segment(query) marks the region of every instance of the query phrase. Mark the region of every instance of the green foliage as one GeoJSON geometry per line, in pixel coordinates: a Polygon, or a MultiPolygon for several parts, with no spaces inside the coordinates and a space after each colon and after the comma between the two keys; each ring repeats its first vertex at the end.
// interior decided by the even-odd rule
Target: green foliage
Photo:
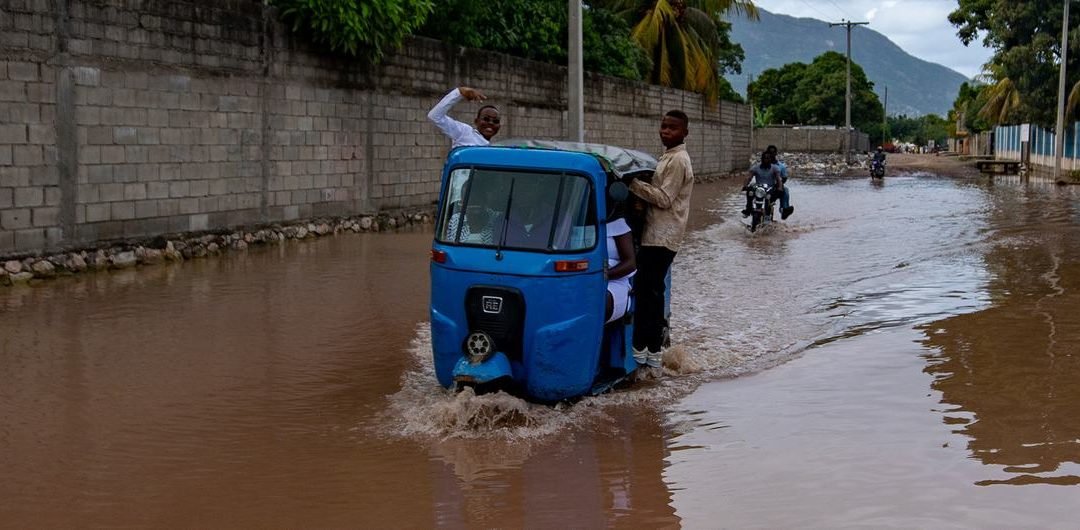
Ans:
{"type": "Polygon", "coordinates": [[[992,93],[992,87],[974,82],[970,83],[966,82],[961,84],[958,94],[948,115],[950,136],[956,136],[957,120],[962,117],[964,127],[969,133],[974,134],[988,130],[992,128],[992,124],[980,114],[980,110],[987,108],[987,101],[992,93]]]}
{"type": "Polygon", "coordinates": [[[726,78],[720,77],[718,81],[718,98],[723,101],[729,101],[739,103],[745,103],[745,99],[734,88],[726,78]]]}
{"type": "Polygon", "coordinates": [[[646,53],[630,36],[630,30],[624,20],[608,10],[598,9],[586,9],[583,21],[583,57],[585,69],[607,75],[640,81],[645,78],[653,66],[646,53]]]}
{"type": "Polygon", "coordinates": [[[315,43],[335,52],[364,57],[374,61],[381,59],[386,53],[400,46],[403,37],[410,34],[422,25],[433,8],[433,0],[265,0],[269,4],[279,8],[281,18],[291,27],[292,31],[308,35],[315,43]]]}
{"type": "MultiPolygon", "coordinates": [[[[817,125],[845,125],[846,57],[836,52],[827,52],[817,57],[810,65],[802,63],[790,63],[778,69],[770,69],[763,72],[748,88],[751,101],[777,123],[817,125]]],[[[852,125],[865,132],[880,134],[880,125],[884,116],[884,109],[864,71],[857,64],[851,63],[852,125]]]]}
{"type": "MultiPolygon", "coordinates": [[[[501,52],[529,59],[560,64],[567,64],[567,3],[563,0],[490,0],[483,2],[472,0],[444,0],[438,4],[428,23],[420,29],[420,34],[462,46],[501,52]]],[[[636,80],[643,79],[651,67],[647,55],[630,37],[630,30],[624,20],[610,12],[600,9],[585,9],[582,23],[584,64],[585,69],[607,75],[636,80]]]]}
{"type": "Polygon", "coordinates": [[[742,48],[729,39],[730,25],[720,17],[727,12],[743,13],[752,18],[757,16],[756,7],[748,0],[589,0],[591,8],[609,10],[623,17],[631,27],[631,35],[646,52],[652,63],[648,78],[652,83],[703,93],[711,101],[725,94],[729,99],[733,93],[721,82],[724,71],[739,73],[744,55],[742,48]]]}
{"type": "MultiPolygon", "coordinates": [[[[1013,0],[958,0],[958,7],[949,16],[950,22],[958,28],[958,36],[965,45],[975,41],[981,34],[983,44],[996,50],[986,68],[986,80],[992,87],[984,104],[991,107],[982,112],[983,117],[993,123],[1030,122],[1052,128],[1056,117],[1058,72],[1061,59],[1060,43],[1063,5],[1061,0],[1032,0],[1020,2],[1013,0]]],[[[1080,9],[1070,10],[1069,30],[1068,81],[1070,85],[1080,85],[1080,9]]]]}
{"type": "Polygon", "coordinates": [[[949,136],[948,127],[950,122],[946,119],[936,115],[926,115],[919,117],[909,117],[905,115],[888,117],[888,128],[892,137],[902,141],[919,145],[926,145],[930,140],[934,140],[936,144],[944,144],[949,136]]]}

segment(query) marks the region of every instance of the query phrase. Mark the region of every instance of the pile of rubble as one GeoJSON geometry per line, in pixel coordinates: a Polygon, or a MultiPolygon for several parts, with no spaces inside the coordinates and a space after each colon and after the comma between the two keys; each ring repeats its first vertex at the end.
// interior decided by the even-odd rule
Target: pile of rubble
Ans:
{"type": "Polygon", "coordinates": [[[102,247],[42,256],[32,256],[0,262],[0,286],[7,286],[85,272],[127,268],[170,262],[178,262],[218,255],[232,251],[244,251],[253,246],[275,245],[290,240],[301,240],[343,233],[379,232],[392,230],[410,225],[429,224],[433,217],[428,211],[390,215],[366,216],[312,220],[285,225],[276,224],[254,229],[205,234],[185,234],[174,237],[160,236],[149,240],[114,243],[102,247]]]}
{"type": "MultiPolygon", "coordinates": [[[[783,152],[778,155],[778,159],[786,165],[790,174],[799,178],[812,177],[835,176],[841,175],[850,168],[861,168],[865,166],[865,156],[854,156],[850,166],[846,163],[844,155],[840,153],[823,153],[783,152]]],[[[760,163],[760,154],[750,161],[750,165],[760,163]]]]}

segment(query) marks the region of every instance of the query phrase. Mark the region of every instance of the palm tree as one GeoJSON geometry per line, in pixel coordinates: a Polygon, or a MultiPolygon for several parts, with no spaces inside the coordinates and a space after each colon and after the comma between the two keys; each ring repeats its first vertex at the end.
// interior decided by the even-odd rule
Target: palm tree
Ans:
{"type": "Polygon", "coordinates": [[[1080,110],[1080,81],[1078,81],[1072,88],[1069,95],[1066,106],[1066,110],[1065,112],[1067,116],[1072,116],[1074,112],[1080,110]]]}
{"type": "Polygon", "coordinates": [[[1011,114],[1019,110],[1021,105],[1020,92],[1015,82],[1006,75],[1002,67],[991,60],[983,65],[984,73],[977,77],[979,81],[987,84],[983,96],[978,99],[985,101],[978,110],[978,116],[995,125],[1007,124],[1011,114]]]}
{"type": "Polygon", "coordinates": [[[590,5],[611,10],[625,17],[631,26],[631,35],[653,60],[650,82],[703,93],[714,102],[719,92],[719,71],[717,58],[720,45],[719,24],[724,13],[733,12],[755,19],[759,16],[752,0],[591,0],[590,5]]]}

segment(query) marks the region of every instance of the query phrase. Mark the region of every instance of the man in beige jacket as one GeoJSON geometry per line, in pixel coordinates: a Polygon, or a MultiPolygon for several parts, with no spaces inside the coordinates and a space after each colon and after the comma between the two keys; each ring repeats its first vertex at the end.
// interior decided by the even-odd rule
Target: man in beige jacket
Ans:
{"type": "Polygon", "coordinates": [[[683,141],[688,134],[688,116],[680,110],[671,110],[663,117],[660,128],[660,138],[666,150],[660,158],[651,183],[636,180],[631,183],[630,190],[649,205],[640,248],[637,255],[637,271],[634,288],[636,294],[635,325],[633,344],[635,361],[655,368],[661,366],[665,314],[665,279],[683,238],[687,223],[694,178],[691,162],[683,141]]]}

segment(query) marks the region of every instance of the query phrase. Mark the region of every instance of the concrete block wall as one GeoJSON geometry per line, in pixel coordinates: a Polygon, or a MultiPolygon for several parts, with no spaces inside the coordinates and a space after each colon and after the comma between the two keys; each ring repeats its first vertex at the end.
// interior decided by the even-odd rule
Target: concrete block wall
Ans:
{"type": "MultiPolygon", "coordinates": [[[[844,130],[830,129],[819,129],[783,127],[762,127],[754,130],[754,151],[759,152],[765,149],[768,145],[776,145],[781,151],[794,152],[831,152],[842,153],[844,149],[844,130]]],[[[852,149],[858,152],[864,152],[870,149],[868,134],[855,130],[851,134],[851,143],[852,149]]]]}
{"type": "MultiPolygon", "coordinates": [[[[88,246],[101,241],[307,218],[429,206],[437,198],[440,170],[450,144],[426,119],[427,110],[452,86],[469,85],[485,91],[504,114],[502,137],[561,138],[566,132],[566,69],[484,51],[452,48],[433,40],[413,39],[378,66],[312,51],[275,22],[275,15],[258,0],[5,0],[0,3],[0,257],[88,246]]],[[[749,108],[734,104],[707,105],[699,95],[590,74],[586,80],[586,141],[623,145],[659,155],[658,123],[665,111],[679,107],[691,117],[690,150],[697,174],[707,176],[742,169],[750,151],[749,108]]],[[[455,110],[457,119],[470,123],[478,105],[468,103],[455,110]]]]}

